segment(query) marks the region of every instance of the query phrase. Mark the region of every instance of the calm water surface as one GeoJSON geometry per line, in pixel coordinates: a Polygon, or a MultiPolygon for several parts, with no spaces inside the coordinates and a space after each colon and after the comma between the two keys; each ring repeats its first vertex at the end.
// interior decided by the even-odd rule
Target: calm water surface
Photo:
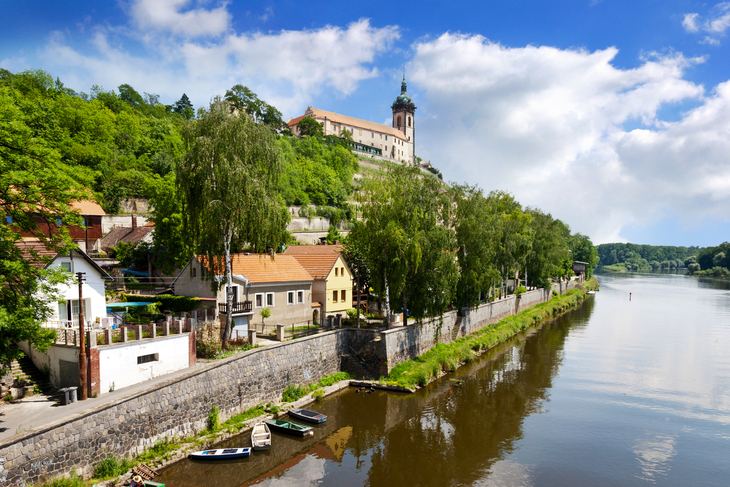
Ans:
{"type": "MultiPolygon", "coordinates": [[[[487,355],[411,396],[380,392],[364,395],[348,390],[312,407],[330,416],[325,425],[316,427],[314,438],[302,440],[274,434],[272,450],[238,462],[207,464],[185,460],[165,470],[161,480],[171,487],[200,486],[288,486],[317,485],[350,486],[422,485],[535,486],[730,486],[730,282],[673,274],[639,274],[598,275],[602,291],[587,300],[583,307],[487,355]]],[[[224,446],[248,446],[250,440],[245,436],[227,441],[224,446]]]]}

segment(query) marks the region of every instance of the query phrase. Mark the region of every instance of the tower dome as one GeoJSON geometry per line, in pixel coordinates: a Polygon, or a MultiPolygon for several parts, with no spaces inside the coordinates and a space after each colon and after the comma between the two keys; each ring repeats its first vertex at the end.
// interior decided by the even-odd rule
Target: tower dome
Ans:
{"type": "Polygon", "coordinates": [[[401,86],[401,94],[398,96],[393,104],[393,108],[397,105],[406,104],[413,104],[412,99],[408,96],[407,91],[407,85],[405,79],[405,74],[404,74],[401,86]]]}

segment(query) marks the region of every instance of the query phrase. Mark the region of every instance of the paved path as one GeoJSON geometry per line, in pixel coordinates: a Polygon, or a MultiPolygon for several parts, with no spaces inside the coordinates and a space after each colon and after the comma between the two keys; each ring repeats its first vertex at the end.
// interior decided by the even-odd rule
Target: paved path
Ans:
{"type": "MultiPolygon", "coordinates": [[[[63,419],[81,414],[90,409],[104,405],[114,403],[164,382],[183,376],[206,367],[211,361],[199,361],[196,365],[108,393],[104,393],[95,398],[89,398],[85,401],[79,401],[62,407],[54,398],[44,395],[35,395],[21,399],[9,404],[0,401],[0,443],[10,439],[14,436],[33,430],[63,419]]],[[[280,343],[277,341],[257,338],[257,344],[265,346],[280,343]]]]}

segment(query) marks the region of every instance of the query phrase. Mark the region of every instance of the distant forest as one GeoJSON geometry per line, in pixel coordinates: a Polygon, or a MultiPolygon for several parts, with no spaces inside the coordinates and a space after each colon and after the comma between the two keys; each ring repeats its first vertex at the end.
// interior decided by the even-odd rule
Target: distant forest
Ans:
{"type": "Polygon", "coordinates": [[[690,257],[698,255],[702,249],[696,246],[689,247],[679,246],[663,246],[643,245],[628,243],[611,243],[597,245],[600,266],[618,266],[627,270],[652,269],[667,269],[685,267],[685,261],[690,257]]]}

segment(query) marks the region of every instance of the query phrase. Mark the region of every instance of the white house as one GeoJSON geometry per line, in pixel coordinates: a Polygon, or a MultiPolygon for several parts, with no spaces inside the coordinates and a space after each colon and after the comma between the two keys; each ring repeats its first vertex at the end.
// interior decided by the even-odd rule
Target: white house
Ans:
{"type": "Polygon", "coordinates": [[[80,250],[74,250],[68,253],[58,254],[46,268],[61,268],[70,273],[74,274],[74,281],[66,285],[60,285],[58,289],[62,299],[54,309],[54,315],[49,321],[49,326],[78,326],[79,310],[79,288],[75,273],[84,272],[82,291],[84,316],[87,323],[98,323],[107,316],[106,311],[105,281],[112,280],[111,276],[98,265],[84,252],[80,250]]]}

